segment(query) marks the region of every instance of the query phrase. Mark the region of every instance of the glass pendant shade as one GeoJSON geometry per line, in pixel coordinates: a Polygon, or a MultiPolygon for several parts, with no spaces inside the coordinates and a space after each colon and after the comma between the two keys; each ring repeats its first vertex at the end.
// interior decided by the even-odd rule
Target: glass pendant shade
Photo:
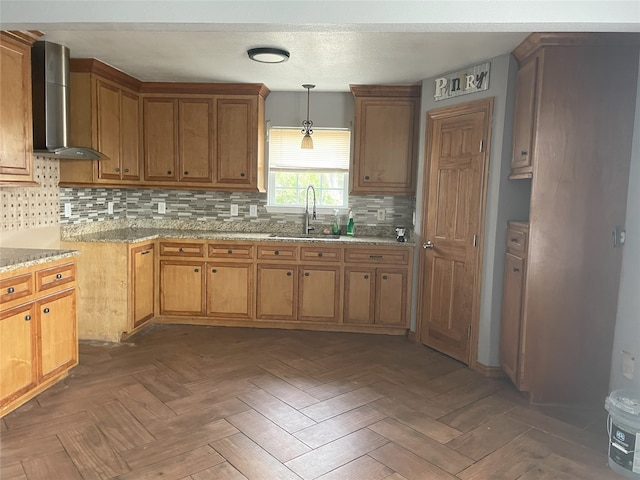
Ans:
{"type": "Polygon", "coordinates": [[[310,90],[316,86],[309,84],[303,84],[303,88],[307,89],[307,113],[306,120],[302,121],[303,128],[301,132],[304,134],[301,145],[301,149],[313,149],[313,141],[311,137],[312,132],[314,131],[310,128],[313,126],[313,122],[309,118],[310,96],[310,90]]]}
{"type": "Polygon", "coordinates": [[[302,139],[301,146],[302,149],[313,149],[313,140],[309,133],[306,133],[303,137],[302,139]]]}

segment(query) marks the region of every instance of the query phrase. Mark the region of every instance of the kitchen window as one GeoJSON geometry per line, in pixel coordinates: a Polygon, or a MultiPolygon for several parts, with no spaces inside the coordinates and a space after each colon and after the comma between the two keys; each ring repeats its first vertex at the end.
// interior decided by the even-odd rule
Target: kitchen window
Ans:
{"type": "Polygon", "coordinates": [[[305,208],[307,187],[312,184],[315,189],[317,209],[322,213],[333,213],[333,209],[348,210],[348,202],[349,166],[351,137],[349,129],[326,129],[314,128],[312,137],[314,148],[307,150],[301,148],[302,135],[299,128],[273,127],[269,129],[269,151],[268,202],[267,207],[270,212],[281,212],[301,211],[305,208]]]}

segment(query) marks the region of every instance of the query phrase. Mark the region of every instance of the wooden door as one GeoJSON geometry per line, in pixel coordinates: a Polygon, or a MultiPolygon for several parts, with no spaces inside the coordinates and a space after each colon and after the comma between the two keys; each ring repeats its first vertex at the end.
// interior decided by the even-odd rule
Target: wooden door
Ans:
{"type": "Polygon", "coordinates": [[[296,318],[296,305],[294,300],[297,298],[297,266],[293,265],[271,264],[257,264],[257,296],[256,305],[257,313],[256,318],[261,319],[270,319],[293,320],[296,318]]]}
{"type": "Polygon", "coordinates": [[[207,316],[229,318],[238,318],[251,319],[253,312],[253,296],[254,284],[253,277],[254,263],[223,263],[207,263],[207,316]]]}
{"type": "Polygon", "coordinates": [[[187,316],[205,316],[205,297],[204,292],[206,279],[205,274],[205,263],[194,261],[176,261],[162,260],[160,264],[160,313],[164,315],[187,316]]]}
{"type": "Polygon", "coordinates": [[[514,129],[513,152],[511,166],[513,173],[517,173],[519,168],[531,171],[533,155],[533,140],[536,110],[536,106],[537,96],[536,92],[538,71],[539,67],[539,56],[535,56],[520,68],[517,75],[517,83],[515,107],[514,122],[514,129]]]}
{"type": "Polygon", "coordinates": [[[30,46],[9,38],[4,33],[0,33],[0,170],[0,179],[15,180],[30,180],[33,150],[32,137],[31,85],[31,73],[30,46]]]}
{"type": "Polygon", "coordinates": [[[37,371],[35,360],[36,352],[36,310],[34,304],[28,304],[0,313],[0,406],[8,403],[36,385],[37,371]]]}
{"type": "Polygon", "coordinates": [[[121,91],[121,120],[120,125],[121,157],[122,179],[127,180],[140,180],[141,145],[141,128],[139,102],[139,97],[132,93],[121,91]]]}
{"type": "Polygon", "coordinates": [[[144,176],[147,181],[172,181],[177,179],[178,138],[177,100],[170,98],[158,98],[151,97],[143,99],[144,148],[144,176]]]}
{"type": "Polygon", "coordinates": [[[378,268],[376,272],[376,301],[375,306],[376,310],[375,319],[375,323],[380,325],[401,326],[407,326],[407,290],[408,280],[407,269],[388,269],[378,268]]]}
{"type": "Polygon", "coordinates": [[[373,324],[375,319],[374,316],[375,294],[375,268],[345,267],[345,285],[343,323],[348,324],[373,324]]]}
{"type": "Polygon", "coordinates": [[[40,325],[40,361],[41,375],[44,379],[76,364],[78,360],[78,347],[76,313],[76,300],[75,289],[70,289],[37,302],[40,325]]]}
{"type": "Polygon", "coordinates": [[[522,303],[524,272],[524,259],[506,252],[505,261],[501,328],[500,355],[501,367],[514,384],[519,385],[519,364],[521,343],[522,303]]]}
{"type": "Polygon", "coordinates": [[[108,159],[98,161],[99,179],[112,179],[119,180],[122,176],[122,168],[120,149],[120,123],[121,119],[120,102],[120,89],[99,79],[96,82],[96,108],[97,130],[97,149],[102,153],[108,157],[108,159]]]}
{"type": "Polygon", "coordinates": [[[154,244],[149,244],[136,247],[131,250],[131,272],[133,323],[133,328],[137,327],[154,317],[155,293],[155,273],[154,244]]]}
{"type": "Polygon", "coordinates": [[[178,136],[179,148],[179,180],[187,182],[201,182],[210,183],[213,179],[213,99],[179,99],[179,132],[178,136]]]}
{"type": "Polygon", "coordinates": [[[481,243],[486,192],[485,182],[488,166],[488,143],[493,99],[491,98],[457,106],[435,110],[427,113],[427,161],[424,200],[422,226],[423,247],[420,261],[421,275],[420,336],[421,342],[471,366],[475,360],[476,343],[472,344],[473,332],[477,329],[481,271],[481,243]]]}
{"type": "Polygon", "coordinates": [[[255,161],[257,153],[255,149],[255,138],[257,134],[257,100],[253,98],[218,98],[216,102],[216,160],[216,170],[215,183],[223,185],[251,185],[255,180],[252,165],[255,161]]]}
{"type": "Polygon", "coordinates": [[[301,266],[299,269],[299,290],[298,320],[321,322],[338,322],[339,318],[340,288],[340,266],[301,266]]]}

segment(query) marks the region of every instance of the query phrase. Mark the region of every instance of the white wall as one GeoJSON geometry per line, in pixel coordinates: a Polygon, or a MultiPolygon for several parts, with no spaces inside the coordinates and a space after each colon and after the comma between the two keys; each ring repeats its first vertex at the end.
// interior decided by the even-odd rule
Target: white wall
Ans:
{"type": "MultiPolygon", "coordinates": [[[[315,92],[311,89],[310,96],[310,119],[313,123],[313,127],[351,128],[354,115],[354,100],[351,93],[339,93],[315,92]]],[[[280,91],[270,93],[266,100],[265,111],[266,120],[271,122],[271,126],[299,126],[302,130],[302,121],[306,119],[307,97],[307,92],[301,88],[301,92],[284,92],[280,91]]]]}
{"type": "MultiPolygon", "coordinates": [[[[530,191],[530,181],[509,181],[513,116],[513,105],[515,90],[516,61],[508,54],[491,59],[491,70],[489,80],[489,89],[485,91],[436,102],[433,97],[435,77],[423,80],[419,153],[420,152],[416,208],[416,232],[419,244],[416,250],[416,263],[414,284],[417,284],[418,267],[417,260],[420,246],[426,238],[420,230],[420,219],[423,214],[423,200],[426,194],[426,187],[423,182],[425,142],[426,114],[429,110],[455,105],[494,96],[494,105],[485,226],[484,235],[483,268],[479,325],[478,362],[488,366],[499,366],[499,349],[504,253],[506,246],[506,220],[527,220],[530,191]]],[[[417,289],[414,287],[414,305],[412,309],[412,329],[416,328],[415,307],[417,303],[417,289]]]]}
{"type": "Polygon", "coordinates": [[[634,132],[626,217],[626,232],[627,236],[624,248],[616,325],[612,358],[611,390],[622,388],[631,388],[640,389],[640,216],[640,75],[639,73],[637,90],[634,132]],[[622,350],[630,353],[636,360],[635,374],[633,379],[628,379],[622,375],[622,350]]]}

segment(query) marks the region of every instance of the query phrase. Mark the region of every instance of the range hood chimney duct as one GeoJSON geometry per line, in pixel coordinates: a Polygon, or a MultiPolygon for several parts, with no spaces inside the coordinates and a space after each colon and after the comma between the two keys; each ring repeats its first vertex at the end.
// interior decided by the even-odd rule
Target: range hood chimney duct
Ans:
{"type": "Polygon", "coordinates": [[[95,160],[108,158],[99,152],[89,147],[80,147],[68,146],[69,110],[69,49],[65,46],[45,41],[37,41],[32,48],[32,87],[33,131],[34,153],[39,156],[50,158],[95,160]]]}

